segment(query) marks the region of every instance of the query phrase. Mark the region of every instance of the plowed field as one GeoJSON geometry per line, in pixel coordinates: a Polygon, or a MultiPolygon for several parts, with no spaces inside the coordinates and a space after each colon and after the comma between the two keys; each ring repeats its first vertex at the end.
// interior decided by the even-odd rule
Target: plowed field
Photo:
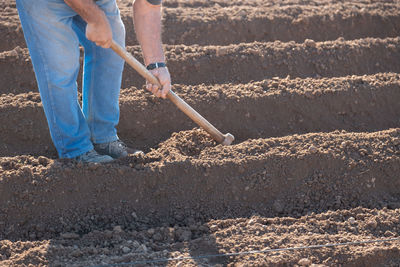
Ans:
{"type": "MultiPolygon", "coordinates": [[[[78,164],[71,160],[59,160],[50,138],[28,51],[25,44],[14,0],[2,0],[0,4],[0,214],[0,266],[130,266],[138,262],[143,266],[400,266],[400,217],[400,1],[358,0],[348,1],[326,0],[164,0],[163,16],[165,52],[174,83],[173,90],[223,132],[231,132],[237,138],[232,146],[225,147],[214,142],[170,102],[155,98],[142,88],[145,81],[129,67],[125,69],[120,99],[121,113],[119,135],[128,145],[145,150],[145,156],[132,156],[104,165],[78,164]],[[282,250],[278,249],[343,243],[354,242],[348,245],[282,250]],[[150,263],[146,261],[189,256],[185,259],[150,263]],[[360,244],[355,243],[377,239],[391,241],[360,244]],[[250,251],[269,250],[269,252],[245,254],[250,251]],[[216,254],[220,257],[202,257],[216,254]]],[[[131,18],[131,0],[118,0],[127,31],[127,49],[140,60],[142,52],[136,41],[131,18]]]]}

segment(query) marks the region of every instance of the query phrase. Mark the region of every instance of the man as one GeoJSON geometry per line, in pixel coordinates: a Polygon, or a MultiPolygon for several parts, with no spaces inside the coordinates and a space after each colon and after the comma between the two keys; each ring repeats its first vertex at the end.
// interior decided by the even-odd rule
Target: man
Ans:
{"type": "MultiPolygon", "coordinates": [[[[119,108],[118,101],[124,61],[109,48],[113,38],[120,46],[125,46],[125,29],[115,0],[16,0],[18,10],[27,45],[30,52],[41,97],[51,136],[60,158],[73,158],[81,162],[91,162],[98,163],[109,162],[116,158],[125,157],[128,153],[128,148],[117,136],[116,128],[119,118],[119,108]],[[84,47],[83,86],[82,110],[78,102],[76,81],[79,69],[79,43],[84,47]]],[[[161,42],[161,0],[135,0],[133,6],[134,23],[138,39],[142,47],[145,64],[160,81],[162,88],[147,83],[146,88],[157,96],[165,98],[171,86],[170,74],[165,66],[165,60],[161,42]]]]}

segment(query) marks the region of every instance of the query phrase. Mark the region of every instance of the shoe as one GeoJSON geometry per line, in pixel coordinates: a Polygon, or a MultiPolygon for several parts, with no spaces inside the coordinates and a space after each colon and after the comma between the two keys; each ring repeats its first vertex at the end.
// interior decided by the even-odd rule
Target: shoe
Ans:
{"type": "Polygon", "coordinates": [[[75,157],[75,160],[79,162],[86,163],[105,163],[110,162],[114,160],[113,158],[107,155],[101,155],[97,152],[95,150],[91,150],[79,156],[75,157]]]}
{"type": "Polygon", "coordinates": [[[99,154],[106,155],[110,156],[115,159],[122,158],[128,156],[128,154],[134,154],[134,155],[143,153],[142,151],[128,148],[127,145],[120,140],[110,142],[101,144],[94,144],[94,148],[99,154]]]}

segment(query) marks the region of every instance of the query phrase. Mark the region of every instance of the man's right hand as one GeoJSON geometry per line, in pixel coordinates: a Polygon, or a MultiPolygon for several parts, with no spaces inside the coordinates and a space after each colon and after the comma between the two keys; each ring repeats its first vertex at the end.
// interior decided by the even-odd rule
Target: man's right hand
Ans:
{"type": "Polygon", "coordinates": [[[112,35],[112,31],[109,23],[105,15],[103,14],[102,18],[99,18],[97,22],[92,23],[88,23],[86,29],[86,38],[91,41],[104,48],[110,48],[112,41],[113,36],[112,35]]]}
{"type": "Polygon", "coordinates": [[[171,79],[170,74],[167,67],[163,67],[155,69],[149,71],[159,80],[159,81],[162,86],[162,88],[158,88],[158,86],[152,84],[147,81],[146,82],[146,89],[154,94],[155,96],[160,97],[165,99],[167,95],[171,88],[171,79]]]}
{"type": "Polygon", "coordinates": [[[66,4],[74,10],[87,22],[86,33],[86,38],[91,41],[104,48],[110,48],[112,41],[112,31],[109,23],[107,18],[105,14],[93,0],[64,0],[66,4]]]}

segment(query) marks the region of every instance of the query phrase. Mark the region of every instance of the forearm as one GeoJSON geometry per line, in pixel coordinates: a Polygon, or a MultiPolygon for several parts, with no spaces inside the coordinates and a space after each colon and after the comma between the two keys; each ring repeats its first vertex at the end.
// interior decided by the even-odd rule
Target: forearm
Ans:
{"type": "Polygon", "coordinates": [[[76,12],[89,24],[99,24],[103,22],[106,18],[104,13],[93,0],[64,0],[65,3],[69,6],[76,12]]]}
{"type": "Polygon", "coordinates": [[[135,28],[137,38],[142,48],[143,55],[145,64],[147,65],[151,63],[160,62],[165,62],[165,58],[162,46],[161,35],[161,5],[153,5],[149,4],[146,0],[136,0],[133,5],[133,17],[135,28]]]}

